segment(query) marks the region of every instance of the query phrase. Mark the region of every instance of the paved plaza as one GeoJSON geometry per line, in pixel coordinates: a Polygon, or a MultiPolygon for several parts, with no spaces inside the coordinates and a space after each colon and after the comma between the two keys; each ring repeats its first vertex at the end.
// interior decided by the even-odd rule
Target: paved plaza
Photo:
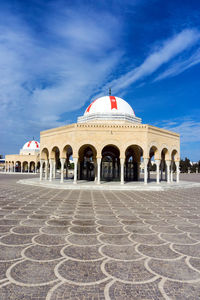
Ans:
{"type": "MultiPolygon", "coordinates": [[[[0,180],[0,300],[16,299],[31,300],[63,300],[67,299],[76,300],[90,300],[113,299],[120,300],[143,299],[200,299],[200,188],[196,187],[184,189],[173,189],[166,191],[127,191],[63,190],[17,184],[16,181],[28,177],[24,175],[10,175],[2,174],[0,180]]],[[[200,181],[200,174],[182,176],[189,181],[200,181]]]]}

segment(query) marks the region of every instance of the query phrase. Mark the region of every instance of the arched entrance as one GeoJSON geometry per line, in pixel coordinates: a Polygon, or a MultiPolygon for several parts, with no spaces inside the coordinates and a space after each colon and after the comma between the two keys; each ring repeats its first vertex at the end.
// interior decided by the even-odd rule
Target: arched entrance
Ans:
{"type": "Polygon", "coordinates": [[[35,163],[36,162],[32,161],[30,163],[30,172],[33,172],[34,174],[35,170],[35,163]]]}
{"type": "MultiPolygon", "coordinates": [[[[71,146],[70,145],[66,145],[63,149],[61,154],[62,154],[61,156],[64,160],[63,173],[64,171],[65,168],[66,170],[66,174],[65,172],[66,176],[65,174],[66,179],[73,177],[73,166],[74,165],[70,164],[70,160],[74,159],[73,158],[73,151],[71,146]]],[[[64,174],[63,174],[63,178],[64,178],[64,174]]]]}
{"type": "Polygon", "coordinates": [[[21,167],[22,169],[21,162],[20,161],[16,161],[15,171],[17,172],[21,172],[21,167]]]}
{"type": "Polygon", "coordinates": [[[155,145],[151,146],[151,147],[149,151],[149,155],[148,172],[148,180],[152,179],[150,177],[150,172],[153,171],[155,172],[156,170],[156,180],[158,184],[160,179],[159,180],[160,164],[159,153],[158,148],[155,145]]]}
{"type": "Polygon", "coordinates": [[[22,172],[28,172],[28,162],[26,161],[25,160],[22,164],[22,172]]]}
{"type": "Polygon", "coordinates": [[[139,172],[141,157],[143,155],[143,151],[141,147],[137,145],[132,145],[128,147],[125,153],[126,158],[125,159],[125,174],[124,172],[125,181],[138,181],[139,179],[139,172]]]}
{"type": "Polygon", "coordinates": [[[78,179],[85,180],[94,181],[96,176],[96,150],[93,146],[89,145],[83,145],[79,150],[79,165],[78,170],[79,174],[78,175],[78,179]]]}
{"type": "Polygon", "coordinates": [[[55,180],[57,173],[57,169],[60,169],[61,168],[60,157],[60,151],[58,147],[56,146],[54,146],[51,151],[50,157],[52,160],[52,167],[51,165],[52,171],[52,175],[55,180]]]}
{"type": "Polygon", "coordinates": [[[116,146],[112,145],[108,145],[103,148],[102,152],[101,171],[101,180],[106,181],[119,181],[120,179],[120,152],[118,148],[116,146]]]}

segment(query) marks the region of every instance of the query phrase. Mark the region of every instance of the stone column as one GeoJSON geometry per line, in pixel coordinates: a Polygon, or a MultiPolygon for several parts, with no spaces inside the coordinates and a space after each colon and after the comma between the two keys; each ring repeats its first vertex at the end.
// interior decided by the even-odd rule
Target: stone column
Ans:
{"type": "Polygon", "coordinates": [[[49,179],[48,178],[48,160],[45,160],[45,180],[49,179]]]}
{"type": "Polygon", "coordinates": [[[53,177],[53,167],[54,163],[53,159],[49,159],[49,170],[50,168],[49,175],[49,181],[52,181],[53,177]]]}
{"type": "Polygon", "coordinates": [[[171,182],[173,182],[173,160],[171,163],[171,182]]]}
{"type": "Polygon", "coordinates": [[[101,158],[97,158],[97,184],[100,184],[100,178],[101,164],[101,158]]]}
{"type": "Polygon", "coordinates": [[[94,177],[94,182],[97,182],[97,159],[94,159],[94,173],[95,179],[94,177]]]}
{"type": "Polygon", "coordinates": [[[56,177],[56,162],[57,161],[53,160],[53,179],[57,178],[56,177]]]}
{"type": "Polygon", "coordinates": [[[40,182],[43,178],[43,164],[44,160],[42,158],[40,161],[40,182]]]}
{"type": "MultiPolygon", "coordinates": [[[[170,171],[169,169],[168,171],[167,162],[166,160],[165,163],[165,179],[167,182],[168,174],[170,171]]],[[[170,175],[169,174],[169,176],[170,176],[170,175]]]]}
{"type": "Polygon", "coordinates": [[[148,173],[148,181],[150,181],[150,165],[151,161],[149,159],[147,167],[148,173]]]}
{"type": "Polygon", "coordinates": [[[66,179],[68,179],[68,169],[69,159],[67,157],[66,164],[66,179]]]}
{"type": "Polygon", "coordinates": [[[124,158],[120,158],[120,165],[121,169],[120,170],[121,184],[124,184],[124,165],[125,159],[124,158]]]}
{"type": "Polygon", "coordinates": [[[21,162],[21,173],[23,173],[23,162],[21,162]]]}
{"type": "Polygon", "coordinates": [[[157,159],[155,160],[156,164],[156,181],[158,185],[160,182],[160,167],[159,169],[160,165],[160,159],[157,159]]]}
{"type": "Polygon", "coordinates": [[[30,171],[30,163],[28,163],[28,174],[30,171]]]}
{"type": "Polygon", "coordinates": [[[5,161],[5,168],[4,170],[6,173],[7,169],[7,163],[5,161]]]}
{"type": "Polygon", "coordinates": [[[148,174],[147,170],[148,162],[148,158],[144,158],[144,184],[147,184],[147,180],[148,174]]]}
{"type": "Polygon", "coordinates": [[[60,159],[61,163],[61,176],[60,183],[63,183],[64,181],[64,170],[65,158],[62,158],[60,159]]]}
{"type": "Polygon", "coordinates": [[[73,157],[75,158],[73,158],[74,166],[74,179],[73,183],[76,184],[77,184],[77,172],[78,158],[73,157]]]}
{"type": "Polygon", "coordinates": [[[166,162],[166,169],[167,179],[167,183],[170,183],[170,163],[171,163],[168,159],[166,162]]]}
{"type": "Polygon", "coordinates": [[[179,167],[179,161],[177,161],[176,163],[175,161],[176,167],[176,182],[179,183],[179,176],[180,172],[179,167]]]}

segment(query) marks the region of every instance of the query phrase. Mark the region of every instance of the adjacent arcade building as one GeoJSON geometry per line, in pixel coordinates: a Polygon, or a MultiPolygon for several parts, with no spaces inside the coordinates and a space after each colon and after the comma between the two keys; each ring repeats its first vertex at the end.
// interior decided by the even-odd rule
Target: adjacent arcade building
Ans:
{"type": "Polygon", "coordinates": [[[40,165],[40,143],[36,141],[34,139],[25,143],[23,147],[20,149],[20,153],[19,154],[7,155],[5,157],[5,171],[8,172],[22,172],[20,173],[29,172],[33,172],[35,173],[39,171],[40,165]]]}

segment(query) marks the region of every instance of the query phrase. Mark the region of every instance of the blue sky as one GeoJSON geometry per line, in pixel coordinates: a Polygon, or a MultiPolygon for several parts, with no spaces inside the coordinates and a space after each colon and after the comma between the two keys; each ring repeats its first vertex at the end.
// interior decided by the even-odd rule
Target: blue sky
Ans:
{"type": "Polygon", "coordinates": [[[76,122],[77,116],[82,115],[88,104],[96,97],[108,94],[108,88],[112,86],[112,94],[123,98],[131,104],[137,116],[142,118],[144,123],[150,124],[175,131],[181,134],[181,158],[188,157],[193,161],[200,160],[200,24],[200,2],[196,0],[137,0],[65,1],[56,0],[52,1],[44,0],[0,0],[0,127],[1,131],[0,154],[13,154],[18,152],[25,142],[33,137],[39,141],[39,131],[50,128],[76,122]]]}

